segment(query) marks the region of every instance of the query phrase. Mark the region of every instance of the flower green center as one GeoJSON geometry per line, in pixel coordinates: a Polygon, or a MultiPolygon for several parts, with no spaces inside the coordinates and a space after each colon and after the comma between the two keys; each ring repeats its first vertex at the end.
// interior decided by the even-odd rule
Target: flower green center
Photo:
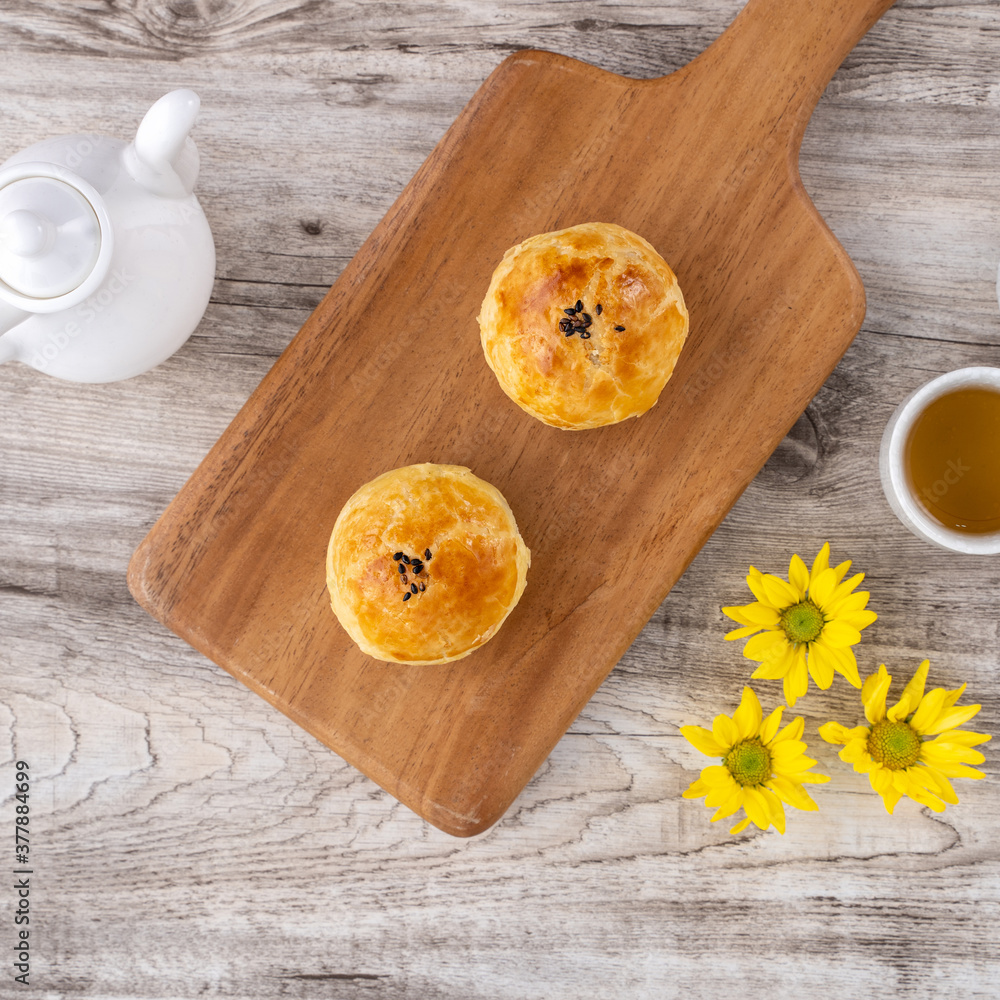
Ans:
{"type": "Polygon", "coordinates": [[[771,777],[771,762],[770,753],[756,736],[735,744],[725,758],[724,763],[736,781],[743,786],[755,786],[761,784],[771,777]]]}
{"type": "Polygon", "coordinates": [[[808,643],[814,641],[820,634],[825,624],[825,618],[819,608],[811,600],[806,600],[786,608],[780,613],[780,624],[789,640],[794,643],[808,643]]]}
{"type": "Polygon", "coordinates": [[[879,721],[871,729],[867,745],[868,752],[874,760],[891,770],[901,770],[915,764],[919,758],[921,743],[920,737],[910,725],[902,721],[892,721],[886,718],[879,721]]]}

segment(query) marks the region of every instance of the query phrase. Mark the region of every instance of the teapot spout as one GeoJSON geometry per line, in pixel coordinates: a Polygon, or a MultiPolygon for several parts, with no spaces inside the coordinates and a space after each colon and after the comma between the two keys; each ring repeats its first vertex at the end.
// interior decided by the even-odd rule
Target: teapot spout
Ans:
{"type": "Polygon", "coordinates": [[[188,135],[195,122],[200,106],[200,99],[192,90],[180,89],[171,92],[161,98],[149,109],[140,125],[133,142],[124,152],[126,169],[137,182],[152,193],[166,197],[184,197],[192,193],[199,173],[199,156],[195,145],[188,135]]]}

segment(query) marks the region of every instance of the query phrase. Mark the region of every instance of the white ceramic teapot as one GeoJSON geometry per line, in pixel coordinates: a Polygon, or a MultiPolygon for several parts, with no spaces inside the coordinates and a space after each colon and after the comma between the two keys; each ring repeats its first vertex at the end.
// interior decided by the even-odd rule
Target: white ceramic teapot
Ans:
{"type": "Polygon", "coordinates": [[[56,377],[81,382],[110,382],[135,376],[164,361],[189,338],[207,307],[215,275],[215,250],[210,228],[193,191],[199,168],[198,151],[189,136],[201,103],[191,90],[176,90],[161,98],[146,114],[131,145],[109,137],[75,135],[42,141],[16,154],[0,167],[0,362],[16,359],[56,377]]]}

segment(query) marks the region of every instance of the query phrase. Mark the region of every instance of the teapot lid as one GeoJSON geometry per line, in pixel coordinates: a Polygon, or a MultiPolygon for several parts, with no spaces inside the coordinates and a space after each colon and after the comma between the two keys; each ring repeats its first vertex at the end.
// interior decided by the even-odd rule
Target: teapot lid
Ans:
{"type": "Polygon", "coordinates": [[[93,205],[78,187],[54,176],[35,175],[19,177],[0,187],[0,281],[15,293],[28,299],[51,299],[73,292],[86,282],[93,272],[101,255],[102,243],[101,226],[93,205]]]}

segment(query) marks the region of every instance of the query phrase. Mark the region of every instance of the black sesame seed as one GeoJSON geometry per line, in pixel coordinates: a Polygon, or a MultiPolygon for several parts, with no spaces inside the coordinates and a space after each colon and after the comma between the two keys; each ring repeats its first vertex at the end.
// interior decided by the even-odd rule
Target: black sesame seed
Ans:
{"type": "Polygon", "coordinates": [[[419,587],[419,591],[424,592],[426,589],[425,583],[421,583],[419,587]]]}
{"type": "Polygon", "coordinates": [[[418,591],[418,587],[416,583],[410,585],[410,589],[411,593],[416,594],[418,591]]]}
{"type": "Polygon", "coordinates": [[[590,339],[591,335],[590,331],[586,331],[581,332],[580,337],[581,335],[581,339],[590,339]]]}
{"type": "Polygon", "coordinates": [[[400,563],[398,566],[398,570],[401,575],[406,573],[406,569],[404,565],[400,563]]]}
{"type": "Polygon", "coordinates": [[[394,561],[398,561],[402,559],[404,553],[400,552],[396,552],[392,557],[394,561]]]}
{"type": "Polygon", "coordinates": [[[411,558],[404,554],[401,557],[403,562],[408,565],[411,563],[411,558]]]}
{"type": "Polygon", "coordinates": [[[615,330],[619,332],[623,332],[625,331],[625,327],[620,325],[614,327],[615,330]]]}
{"type": "Polygon", "coordinates": [[[569,319],[564,318],[560,320],[558,325],[560,330],[564,332],[570,329],[572,324],[569,319]]]}
{"type": "Polygon", "coordinates": [[[565,331],[565,335],[566,337],[570,337],[574,335],[577,331],[578,330],[572,329],[572,328],[565,331]]]}
{"type": "Polygon", "coordinates": [[[566,308],[563,310],[568,316],[572,316],[576,315],[577,310],[574,308],[566,308]]]}
{"type": "Polygon", "coordinates": [[[583,312],[584,306],[581,300],[577,300],[575,307],[576,312],[583,312]]]}
{"type": "Polygon", "coordinates": [[[596,310],[595,310],[597,315],[601,315],[602,311],[602,306],[599,302],[596,306],[596,310]]]}
{"type": "Polygon", "coordinates": [[[432,557],[431,551],[429,549],[425,549],[424,555],[427,560],[429,561],[432,557]]]}
{"type": "Polygon", "coordinates": [[[412,595],[409,591],[404,594],[402,598],[404,602],[408,601],[411,597],[412,595]]]}

